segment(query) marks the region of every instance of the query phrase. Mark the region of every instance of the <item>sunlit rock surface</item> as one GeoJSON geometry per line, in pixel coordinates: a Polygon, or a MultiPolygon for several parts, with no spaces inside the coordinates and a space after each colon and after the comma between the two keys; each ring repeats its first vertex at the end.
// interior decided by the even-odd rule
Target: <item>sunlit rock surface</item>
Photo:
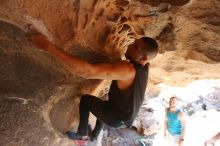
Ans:
{"type": "MultiPolygon", "coordinates": [[[[108,90],[109,81],[89,80],[83,79],[71,74],[54,58],[47,53],[40,51],[35,48],[25,39],[25,35],[28,31],[28,26],[33,25],[44,34],[58,47],[70,54],[79,56],[94,63],[119,59],[124,59],[124,54],[129,43],[133,42],[135,38],[146,36],[155,38],[159,43],[160,54],[151,63],[149,82],[146,95],[146,98],[158,96],[161,91],[160,85],[163,84],[173,86],[184,86],[193,80],[208,79],[220,79],[220,2],[217,0],[206,0],[202,1],[198,0],[156,0],[118,0],[114,1],[110,0],[75,0],[71,1],[47,0],[0,0],[0,105],[0,145],[20,145],[24,146],[35,145],[52,145],[56,146],[65,145],[73,145],[73,142],[68,139],[61,133],[68,129],[76,130],[78,123],[78,104],[81,95],[86,93],[96,95],[103,99],[108,90]]],[[[147,124],[143,124],[137,128],[142,130],[142,134],[151,134],[158,128],[156,123],[151,133],[149,133],[147,124]]],[[[212,100],[214,105],[215,101],[210,95],[207,100],[212,100]]],[[[136,122],[140,123],[141,119],[136,122]]],[[[89,144],[93,145],[97,142],[89,144]]]]}

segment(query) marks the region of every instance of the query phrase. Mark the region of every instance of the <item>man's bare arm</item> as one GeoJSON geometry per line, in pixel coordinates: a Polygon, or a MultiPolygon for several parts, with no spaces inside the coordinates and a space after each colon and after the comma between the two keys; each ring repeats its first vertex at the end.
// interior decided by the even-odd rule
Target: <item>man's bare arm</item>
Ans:
{"type": "Polygon", "coordinates": [[[30,36],[30,41],[39,49],[47,51],[47,52],[53,56],[59,61],[72,73],[87,79],[96,79],[117,80],[127,80],[131,79],[132,80],[135,76],[135,70],[132,64],[129,63],[125,61],[119,61],[111,64],[107,63],[92,64],[78,57],[72,56],[69,55],[62,50],[53,45],[46,37],[38,32],[37,34],[30,36]]]}
{"type": "Polygon", "coordinates": [[[167,132],[168,124],[167,126],[168,122],[167,124],[167,118],[166,113],[167,115],[167,108],[165,111],[164,125],[164,135],[165,139],[167,136],[167,132]]]}
{"type": "Polygon", "coordinates": [[[211,144],[211,145],[215,145],[215,142],[220,139],[220,132],[218,132],[218,133],[204,143],[205,146],[207,146],[211,144]]]}
{"type": "Polygon", "coordinates": [[[178,116],[180,121],[181,121],[182,129],[181,138],[184,139],[185,135],[186,123],[185,119],[184,114],[183,112],[179,112],[178,116]]]}

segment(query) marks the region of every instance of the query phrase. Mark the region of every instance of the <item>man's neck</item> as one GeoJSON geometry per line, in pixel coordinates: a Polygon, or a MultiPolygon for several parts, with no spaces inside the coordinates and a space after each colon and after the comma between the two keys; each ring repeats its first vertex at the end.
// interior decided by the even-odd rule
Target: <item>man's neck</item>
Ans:
{"type": "Polygon", "coordinates": [[[145,64],[143,64],[137,61],[131,60],[129,60],[130,63],[141,64],[139,65],[145,66],[145,64]]]}
{"type": "Polygon", "coordinates": [[[170,107],[169,110],[171,112],[175,112],[176,111],[176,107],[170,107]]]}

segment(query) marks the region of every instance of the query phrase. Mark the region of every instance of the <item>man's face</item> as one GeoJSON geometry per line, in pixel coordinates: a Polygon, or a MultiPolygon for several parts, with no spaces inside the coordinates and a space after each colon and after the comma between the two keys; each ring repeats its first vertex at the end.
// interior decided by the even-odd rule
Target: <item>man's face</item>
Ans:
{"type": "Polygon", "coordinates": [[[148,59],[148,55],[147,55],[145,50],[148,46],[140,39],[138,40],[136,40],[132,45],[131,43],[128,47],[127,53],[126,51],[126,56],[127,56],[131,59],[138,62],[143,61],[149,60],[148,59]]]}
{"type": "Polygon", "coordinates": [[[171,97],[169,103],[170,108],[175,108],[177,104],[177,99],[175,97],[171,97]]]}

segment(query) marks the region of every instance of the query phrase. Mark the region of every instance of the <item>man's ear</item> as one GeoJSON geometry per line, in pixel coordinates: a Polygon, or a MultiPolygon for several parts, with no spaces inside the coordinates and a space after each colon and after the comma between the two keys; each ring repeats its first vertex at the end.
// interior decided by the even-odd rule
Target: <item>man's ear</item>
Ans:
{"type": "Polygon", "coordinates": [[[149,68],[150,64],[151,63],[147,62],[144,67],[148,72],[149,70],[149,68]]]}
{"type": "Polygon", "coordinates": [[[148,66],[149,68],[150,64],[148,61],[145,66],[148,66]]]}
{"type": "Polygon", "coordinates": [[[146,55],[142,55],[144,56],[140,59],[143,60],[147,61],[148,60],[148,56],[146,55]]]}

